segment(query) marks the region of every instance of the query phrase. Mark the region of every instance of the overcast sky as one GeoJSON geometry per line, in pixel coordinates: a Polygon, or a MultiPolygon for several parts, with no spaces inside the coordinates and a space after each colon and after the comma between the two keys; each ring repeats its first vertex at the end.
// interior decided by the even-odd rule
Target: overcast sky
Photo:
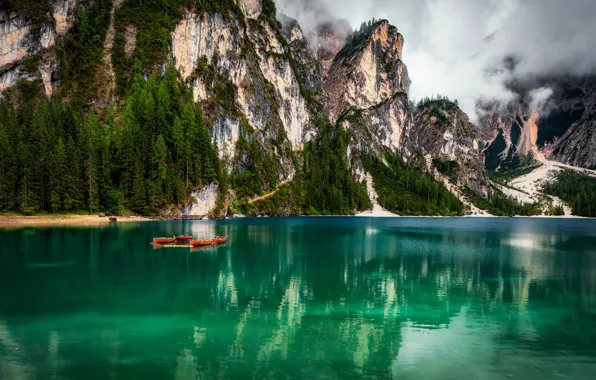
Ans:
{"type": "Polygon", "coordinates": [[[584,73],[596,69],[596,0],[317,0],[276,0],[279,10],[299,20],[306,28],[325,16],[325,10],[334,17],[347,19],[354,28],[372,18],[386,18],[404,35],[405,41],[403,60],[408,67],[412,83],[410,94],[413,99],[437,93],[458,99],[463,109],[474,119],[476,101],[480,98],[506,100],[511,99],[512,95],[503,84],[513,76],[518,77],[549,72],[584,73]],[[514,73],[501,69],[501,61],[508,55],[514,55],[520,62],[514,73]],[[490,68],[491,75],[486,74],[490,68]]]}

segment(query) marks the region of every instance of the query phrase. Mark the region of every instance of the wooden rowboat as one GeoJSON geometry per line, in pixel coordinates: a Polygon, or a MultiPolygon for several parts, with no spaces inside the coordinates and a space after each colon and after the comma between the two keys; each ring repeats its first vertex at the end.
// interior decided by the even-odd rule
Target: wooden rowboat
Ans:
{"type": "Polygon", "coordinates": [[[213,240],[195,240],[190,242],[191,247],[198,247],[205,246],[209,246],[213,245],[213,240]]]}
{"type": "Polygon", "coordinates": [[[228,238],[227,236],[216,236],[213,240],[214,245],[223,244],[227,242],[228,238]]]}
{"type": "Polygon", "coordinates": [[[169,238],[163,237],[159,237],[161,238],[154,238],[153,241],[153,246],[165,244],[170,244],[175,242],[175,238],[173,237],[169,238]]]}
{"type": "Polygon", "coordinates": [[[175,237],[175,242],[178,243],[189,242],[192,240],[192,236],[190,235],[179,235],[175,237]]]}

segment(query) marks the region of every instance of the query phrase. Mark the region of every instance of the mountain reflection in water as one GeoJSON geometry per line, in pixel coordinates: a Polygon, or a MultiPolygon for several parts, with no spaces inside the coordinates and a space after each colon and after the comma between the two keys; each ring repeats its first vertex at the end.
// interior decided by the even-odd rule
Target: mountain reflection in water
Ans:
{"type": "Polygon", "coordinates": [[[293,218],[285,219],[247,219],[216,222],[159,222],[98,228],[51,228],[23,229],[0,232],[4,244],[0,258],[0,379],[59,377],[65,379],[121,377],[192,379],[213,378],[453,378],[592,378],[596,368],[596,222],[587,220],[410,218],[394,219],[320,218],[293,218]],[[230,236],[229,245],[208,251],[154,249],[148,244],[153,236],[167,236],[191,232],[195,237],[230,236]]]}

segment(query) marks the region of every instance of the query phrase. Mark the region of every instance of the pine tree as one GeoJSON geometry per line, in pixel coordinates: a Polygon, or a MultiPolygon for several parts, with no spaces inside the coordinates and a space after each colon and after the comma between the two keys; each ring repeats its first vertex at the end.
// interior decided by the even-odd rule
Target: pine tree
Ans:
{"type": "Polygon", "coordinates": [[[66,150],[62,138],[59,138],[55,148],[52,160],[52,166],[51,170],[52,174],[52,178],[50,200],[51,207],[53,212],[57,212],[63,208],[66,191],[66,186],[65,181],[68,181],[67,175],[66,150]]]}
{"type": "Polygon", "coordinates": [[[70,137],[66,145],[67,173],[66,177],[67,181],[65,185],[64,204],[64,209],[67,211],[71,211],[81,209],[83,202],[82,203],[83,198],[82,194],[83,190],[81,172],[80,159],[78,149],[72,137],[70,137]]]}
{"type": "Polygon", "coordinates": [[[16,186],[17,170],[15,151],[9,139],[9,135],[5,127],[7,125],[5,117],[8,118],[7,114],[0,112],[0,171],[1,175],[0,184],[0,210],[6,210],[14,208],[14,190],[16,186]]]}
{"type": "Polygon", "coordinates": [[[138,159],[137,159],[134,166],[135,170],[134,180],[133,182],[131,200],[130,206],[133,211],[143,214],[148,214],[147,199],[146,201],[147,195],[142,165],[138,159]]]}
{"type": "Polygon", "coordinates": [[[96,148],[99,144],[96,137],[99,132],[99,124],[95,113],[92,112],[88,120],[85,124],[85,131],[87,136],[86,155],[84,164],[85,166],[85,176],[87,191],[87,204],[90,212],[95,212],[99,210],[99,195],[98,172],[98,157],[96,148]]]}

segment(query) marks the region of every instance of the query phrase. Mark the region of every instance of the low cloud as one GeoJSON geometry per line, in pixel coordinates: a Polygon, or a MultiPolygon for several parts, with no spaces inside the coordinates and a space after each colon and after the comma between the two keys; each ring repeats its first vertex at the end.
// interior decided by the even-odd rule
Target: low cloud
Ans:
{"type": "Polygon", "coordinates": [[[346,19],[355,28],[371,18],[386,18],[400,30],[405,39],[404,60],[408,67],[412,83],[410,94],[414,100],[437,93],[458,99],[460,105],[472,118],[476,120],[476,105],[479,100],[509,101],[515,98],[508,85],[512,80],[553,73],[578,75],[593,72],[596,68],[596,28],[596,1],[590,0],[406,0],[397,1],[390,0],[278,0],[278,9],[296,19],[307,29],[331,17],[346,19]]]}
{"type": "Polygon", "coordinates": [[[549,99],[553,94],[553,89],[546,87],[539,87],[541,88],[534,89],[529,92],[529,94],[531,101],[531,105],[530,103],[531,108],[541,107],[545,105],[549,99]]]}

